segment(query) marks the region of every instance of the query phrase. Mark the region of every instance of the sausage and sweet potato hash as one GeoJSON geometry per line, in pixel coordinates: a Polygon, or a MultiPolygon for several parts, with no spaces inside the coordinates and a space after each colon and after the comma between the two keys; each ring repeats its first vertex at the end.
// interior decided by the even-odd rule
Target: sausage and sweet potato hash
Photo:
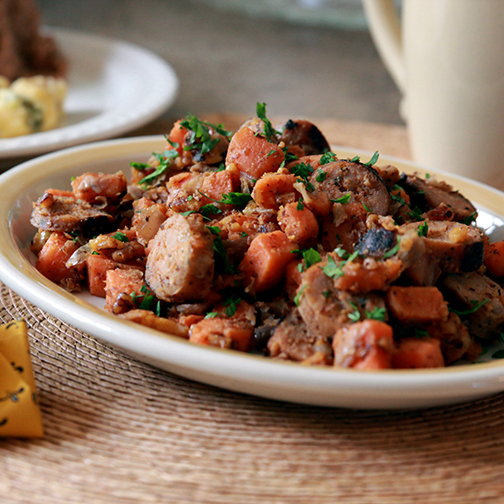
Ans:
{"type": "Polygon", "coordinates": [[[267,118],[264,104],[257,104],[257,116],[243,124],[234,134],[190,115],[176,123],[167,137],[165,151],[153,154],[146,164],[132,163],[130,179],[123,174],[85,173],[71,181],[72,191],[49,188],[34,205],[31,222],[38,229],[31,246],[38,256],[36,267],[44,276],[73,292],[85,284],[92,294],[106,299],[106,309],[123,318],[197,343],[316,365],[373,369],[442,367],[463,359],[473,361],[482,352],[482,343],[498,339],[504,320],[503,292],[499,283],[504,276],[504,242],[491,243],[475,223],[477,212],[471,202],[445,183],[415,174],[402,174],[393,166],[380,166],[377,153],[370,159],[339,159],[317,127],[306,120],[291,120],[275,128],[267,118]]]}

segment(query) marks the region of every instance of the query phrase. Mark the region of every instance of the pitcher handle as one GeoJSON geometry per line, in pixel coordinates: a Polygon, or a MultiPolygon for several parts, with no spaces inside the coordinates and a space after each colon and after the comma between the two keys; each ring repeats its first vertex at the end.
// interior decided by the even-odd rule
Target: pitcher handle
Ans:
{"type": "Polygon", "coordinates": [[[393,0],[363,0],[366,17],[368,21],[370,32],[378,51],[384,63],[400,91],[404,95],[406,80],[406,71],[403,54],[401,29],[399,15],[393,0]]]}

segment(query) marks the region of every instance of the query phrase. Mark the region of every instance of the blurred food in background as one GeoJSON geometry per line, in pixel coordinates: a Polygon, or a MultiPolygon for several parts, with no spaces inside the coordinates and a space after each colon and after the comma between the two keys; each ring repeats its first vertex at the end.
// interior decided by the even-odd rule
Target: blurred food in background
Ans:
{"type": "Polygon", "coordinates": [[[41,33],[41,23],[39,10],[35,0],[0,0],[0,138],[14,137],[53,129],[60,123],[63,113],[63,103],[66,96],[67,86],[65,79],[67,72],[67,60],[52,37],[41,33]]]}
{"type": "Polygon", "coordinates": [[[67,62],[63,54],[58,47],[56,41],[51,37],[41,33],[41,24],[39,10],[34,0],[0,0],[0,74],[11,82],[20,77],[39,75],[48,75],[56,77],[66,77],[67,62]]]}
{"type": "Polygon", "coordinates": [[[65,79],[48,76],[39,75],[31,77],[21,77],[10,84],[6,78],[0,76],[0,138],[7,138],[51,130],[58,126],[63,116],[63,105],[67,90],[67,85],[65,79]]]}

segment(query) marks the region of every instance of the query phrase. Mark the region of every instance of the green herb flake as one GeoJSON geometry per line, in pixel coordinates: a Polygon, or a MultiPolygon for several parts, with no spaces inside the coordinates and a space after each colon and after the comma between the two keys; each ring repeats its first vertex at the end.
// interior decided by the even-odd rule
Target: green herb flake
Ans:
{"type": "Polygon", "coordinates": [[[187,217],[188,216],[191,214],[195,213],[195,211],[191,210],[190,211],[180,212],[180,215],[187,217]]]}
{"type": "Polygon", "coordinates": [[[344,275],[344,273],[342,269],[339,264],[336,263],[332,257],[333,256],[328,256],[327,259],[327,265],[322,267],[324,274],[330,278],[336,278],[340,277],[344,275]]]}
{"type": "Polygon", "coordinates": [[[327,172],[325,172],[320,169],[319,169],[316,177],[316,181],[320,183],[324,181],[325,180],[327,176],[327,172]]]}
{"type": "Polygon", "coordinates": [[[148,164],[144,163],[132,162],[130,162],[130,167],[134,168],[135,170],[142,171],[150,168],[152,167],[148,164]]]}
{"type": "Polygon", "coordinates": [[[463,219],[463,224],[467,225],[471,225],[476,219],[477,215],[477,213],[475,210],[471,215],[463,219]]]}
{"type": "Polygon", "coordinates": [[[330,199],[330,201],[334,203],[338,203],[345,204],[349,202],[351,198],[352,194],[352,193],[349,192],[344,195],[336,199],[330,199]]]}
{"type": "Polygon", "coordinates": [[[383,254],[383,258],[386,259],[391,257],[396,254],[399,250],[400,246],[400,238],[401,237],[397,236],[397,242],[395,246],[394,247],[383,254]]]}
{"type": "Polygon", "coordinates": [[[414,337],[419,339],[428,338],[430,337],[429,333],[425,330],[415,328],[413,334],[414,337]]]}
{"type": "Polygon", "coordinates": [[[127,236],[123,233],[119,231],[112,236],[112,237],[117,240],[124,243],[130,242],[127,236]]]}
{"type": "Polygon", "coordinates": [[[425,220],[417,229],[417,233],[419,237],[427,237],[428,235],[428,224],[425,220]]]}
{"type": "Polygon", "coordinates": [[[304,205],[302,197],[299,198],[299,199],[296,207],[297,211],[303,211],[304,209],[304,205]]]}
{"type": "Polygon", "coordinates": [[[376,164],[378,160],[379,156],[379,152],[377,151],[376,150],[370,160],[366,163],[363,163],[368,166],[372,166],[376,164]]]}
{"type": "Polygon", "coordinates": [[[257,117],[263,121],[264,125],[264,134],[267,140],[271,142],[276,143],[276,137],[277,131],[273,127],[271,121],[267,118],[266,113],[266,104],[258,102],[256,106],[256,111],[257,117]]]}
{"type": "Polygon", "coordinates": [[[379,321],[383,321],[382,322],[386,320],[386,315],[387,311],[385,307],[376,307],[372,309],[374,310],[369,311],[365,310],[365,318],[367,319],[371,319],[379,321]]]}
{"type": "Polygon", "coordinates": [[[207,319],[209,319],[217,317],[220,314],[217,312],[208,312],[205,316],[204,318],[207,319]]]}
{"type": "Polygon", "coordinates": [[[465,310],[456,310],[449,308],[449,311],[454,313],[459,316],[464,316],[469,315],[476,312],[476,311],[491,300],[487,299],[486,299],[480,302],[473,300],[471,301],[472,307],[465,310]]]}
{"type": "Polygon", "coordinates": [[[231,264],[229,262],[226,251],[223,244],[222,239],[220,235],[220,228],[216,226],[206,226],[214,237],[213,244],[213,249],[215,253],[216,257],[216,262],[221,266],[225,273],[229,273],[233,274],[236,273],[236,268],[231,264]]]}
{"type": "Polygon", "coordinates": [[[492,354],[492,358],[494,358],[499,359],[504,358],[504,349],[499,349],[501,350],[498,350],[492,354]]]}
{"type": "Polygon", "coordinates": [[[140,181],[140,185],[145,187],[149,186],[153,184],[166,173],[173,163],[173,160],[178,156],[178,152],[175,150],[168,150],[161,153],[153,153],[153,155],[159,162],[158,167],[150,174],[146,176],[140,181]]]}
{"type": "Polygon", "coordinates": [[[332,162],[336,160],[337,160],[337,155],[331,152],[327,152],[323,154],[322,155],[319,161],[321,165],[324,165],[332,162]]]}
{"type": "Polygon", "coordinates": [[[301,302],[301,298],[305,289],[306,289],[307,285],[305,283],[299,290],[294,299],[294,302],[296,306],[299,306],[300,302],[301,302]]]}
{"type": "Polygon", "coordinates": [[[355,156],[349,160],[351,161],[349,162],[359,163],[360,161],[360,156],[355,156]]]}
{"type": "Polygon", "coordinates": [[[355,303],[351,302],[350,304],[354,310],[347,315],[350,320],[354,323],[359,321],[361,317],[360,311],[359,310],[355,303]]]}
{"type": "Polygon", "coordinates": [[[237,311],[237,307],[242,300],[241,299],[241,298],[235,296],[231,296],[224,301],[223,304],[226,308],[225,307],[225,312],[228,317],[232,317],[236,312],[237,311]]]}
{"type": "Polygon", "coordinates": [[[316,249],[312,248],[308,249],[304,249],[302,255],[307,269],[313,265],[319,262],[321,262],[321,257],[319,253],[316,249]]]}

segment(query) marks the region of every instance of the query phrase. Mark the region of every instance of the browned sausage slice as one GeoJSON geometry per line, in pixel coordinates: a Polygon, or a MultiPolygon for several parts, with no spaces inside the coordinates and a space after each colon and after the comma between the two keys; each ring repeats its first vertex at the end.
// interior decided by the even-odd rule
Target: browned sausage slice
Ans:
{"type": "Polygon", "coordinates": [[[402,176],[402,180],[399,183],[405,190],[411,198],[411,207],[418,206],[423,212],[432,210],[444,205],[453,211],[454,215],[453,220],[460,222],[465,222],[476,216],[476,209],[471,202],[458,192],[453,190],[453,188],[444,182],[438,182],[432,179],[426,180],[414,175],[402,176]]]}
{"type": "Polygon", "coordinates": [[[349,192],[353,194],[357,201],[363,204],[370,213],[381,215],[388,215],[391,202],[389,191],[377,171],[370,166],[358,162],[354,162],[347,160],[338,160],[323,165],[319,168],[326,174],[324,180],[320,182],[319,170],[315,170],[309,179],[315,188],[323,190],[328,195],[330,199],[337,199],[349,192]]]}
{"type": "Polygon", "coordinates": [[[152,241],[146,265],[145,280],[151,291],[160,299],[170,302],[184,302],[201,300],[210,292],[214,273],[214,261],[213,240],[211,232],[205,226],[201,215],[193,214],[186,216],[175,214],[165,221],[152,241]]]}
{"type": "Polygon", "coordinates": [[[306,325],[301,318],[297,309],[295,309],[277,326],[272,336],[269,340],[267,346],[271,357],[313,364],[326,365],[332,365],[333,359],[333,355],[331,345],[326,337],[310,333],[306,325]]]}
{"type": "Polygon", "coordinates": [[[115,220],[113,216],[99,209],[92,207],[89,203],[82,201],[76,202],[74,198],[61,196],[56,196],[50,193],[45,193],[34,205],[30,221],[33,226],[41,230],[48,231],[59,231],[67,233],[80,233],[87,237],[92,237],[102,233],[106,233],[113,230],[115,220]]]}
{"type": "Polygon", "coordinates": [[[317,154],[321,154],[330,150],[330,146],[326,139],[317,126],[306,120],[289,120],[280,128],[282,132],[279,140],[284,142],[287,147],[295,145],[301,147],[307,156],[317,154]]]}

